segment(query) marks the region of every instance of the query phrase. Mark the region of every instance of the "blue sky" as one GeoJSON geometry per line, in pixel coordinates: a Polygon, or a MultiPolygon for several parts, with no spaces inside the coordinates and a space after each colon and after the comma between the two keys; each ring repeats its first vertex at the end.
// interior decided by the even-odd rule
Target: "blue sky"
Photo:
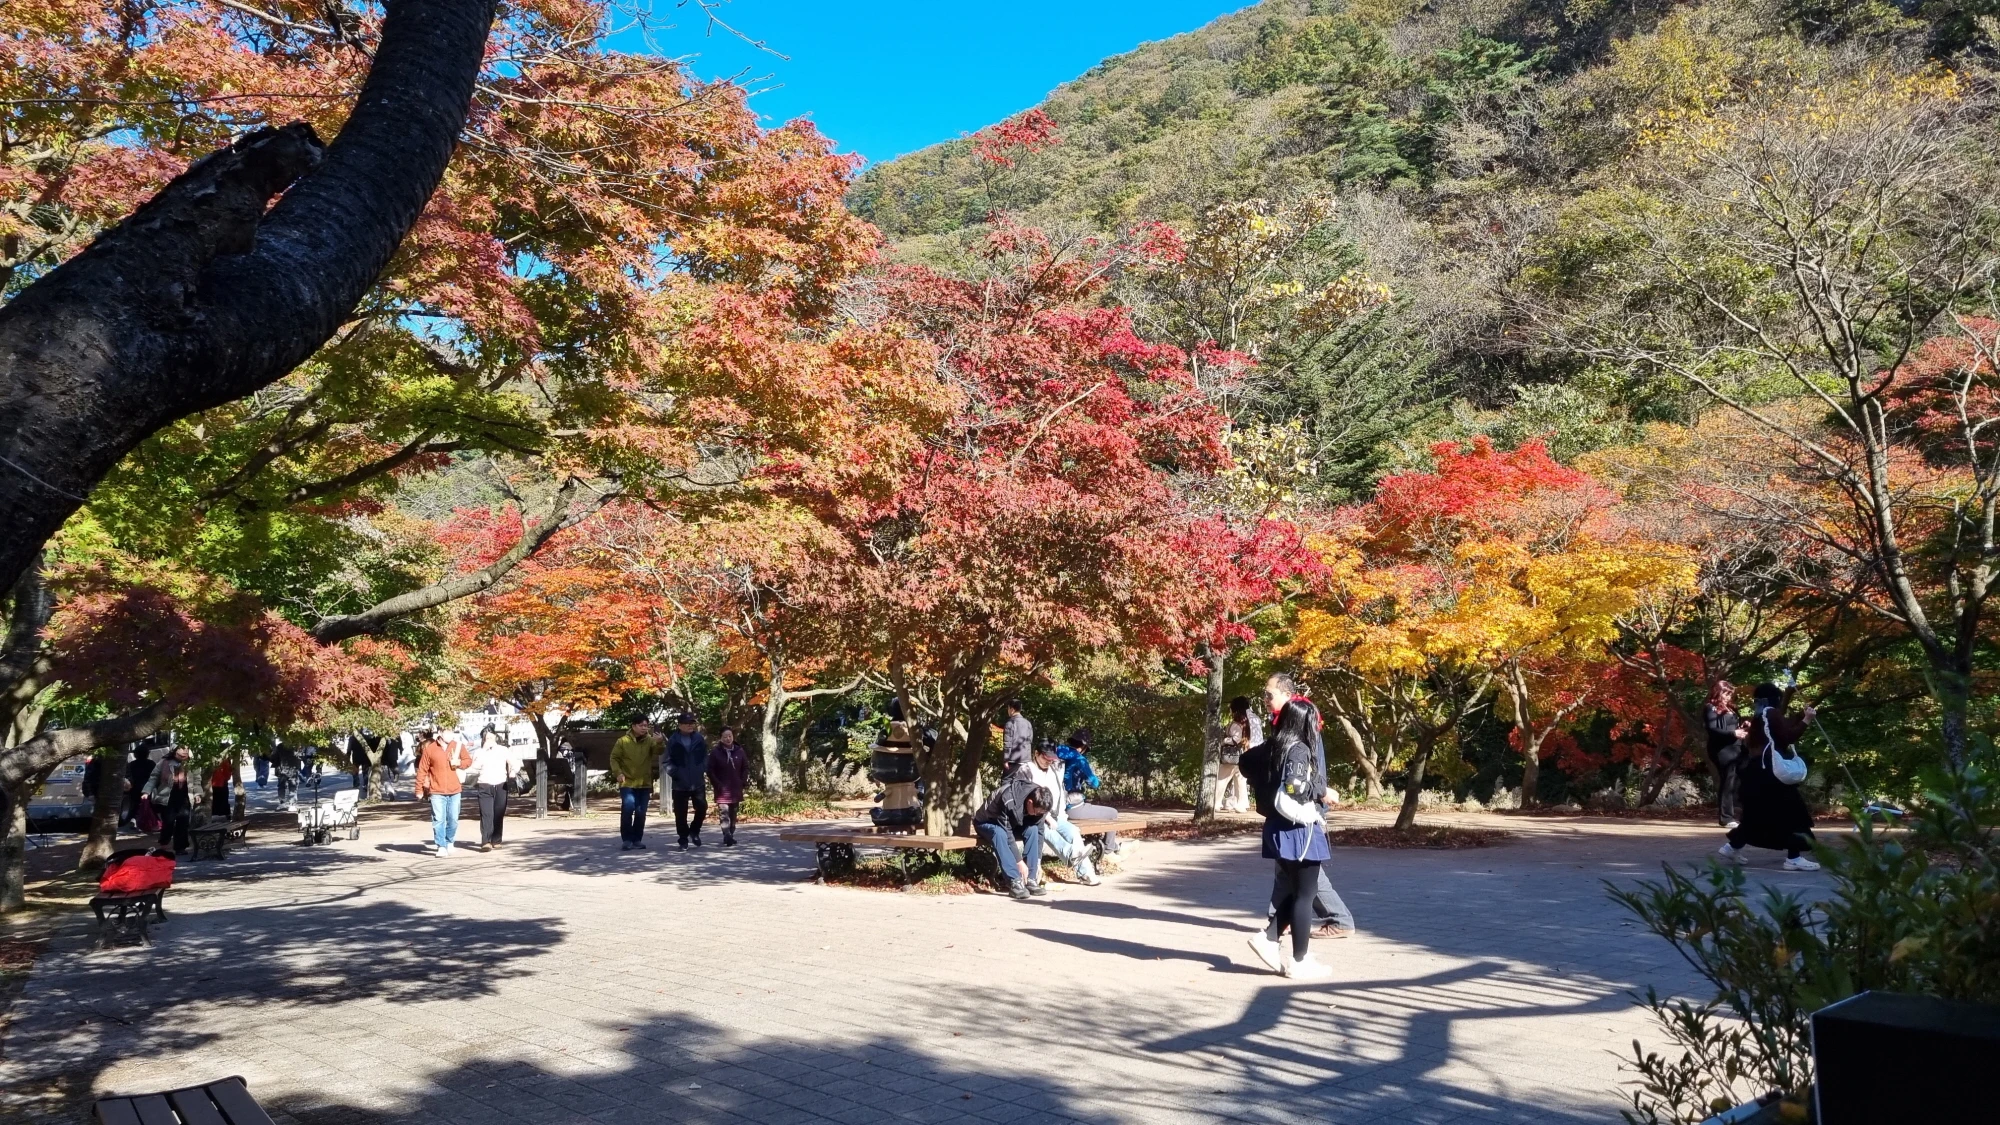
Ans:
{"type": "MultiPolygon", "coordinates": [[[[758,51],[719,28],[707,32],[702,13],[691,0],[632,0],[650,6],[655,24],[654,47],[669,56],[695,56],[691,65],[703,78],[742,75],[758,93],[751,104],[772,124],[807,115],[845,151],[858,152],[872,161],[886,160],[982,127],[1038,103],[1053,87],[1081,73],[1105,57],[1200,26],[1220,15],[1246,6],[1254,0],[1018,0],[1008,4],[962,0],[880,0],[865,4],[804,0],[732,0],[717,7],[717,15],[751,39],[761,40],[789,60],[758,51]]],[[[624,39],[617,46],[631,50],[639,44],[624,39]]]]}

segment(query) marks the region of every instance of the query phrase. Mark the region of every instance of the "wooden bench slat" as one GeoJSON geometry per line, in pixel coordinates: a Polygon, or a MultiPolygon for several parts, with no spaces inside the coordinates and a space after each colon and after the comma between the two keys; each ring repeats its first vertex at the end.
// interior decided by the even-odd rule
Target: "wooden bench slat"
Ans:
{"type": "MultiPolygon", "coordinates": [[[[781,831],[778,837],[783,841],[822,844],[845,844],[850,846],[951,851],[972,849],[982,845],[979,837],[925,835],[882,832],[866,826],[842,826],[810,829],[793,829],[781,831]]],[[[1142,816],[1122,815],[1115,819],[1071,820],[1081,835],[1092,836],[1112,832],[1142,834],[1150,825],[1150,819],[1142,816]]]]}
{"type": "Polygon", "coordinates": [[[142,1125],[139,1116],[130,1099],[122,1098],[100,1100],[95,1106],[95,1116],[99,1125],[142,1125]]]}
{"type": "Polygon", "coordinates": [[[821,829],[780,832],[780,840],[821,844],[847,844],[852,846],[936,850],[962,850],[978,846],[978,841],[970,837],[921,835],[898,833],[884,833],[860,827],[848,829],[821,829]]]}
{"type": "Polygon", "coordinates": [[[204,1089],[227,1118],[228,1125],[275,1125],[270,1116],[251,1098],[241,1077],[234,1076],[209,1085],[204,1089]]]}
{"type": "Polygon", "coordinates": [[[196,1088],[172,1091],[167,1094],[168,1100],[179,1114],[184,1125],[230,1125],[215,1105],[206,1088],[196,1088]]]}
{"type": "Polygon", "coordinates": [[[165,1096],[158,1094],[150,1094],[131,1098],[131,1103],[141,1125],[178,1125],[174,1114],[165,1096]]]}

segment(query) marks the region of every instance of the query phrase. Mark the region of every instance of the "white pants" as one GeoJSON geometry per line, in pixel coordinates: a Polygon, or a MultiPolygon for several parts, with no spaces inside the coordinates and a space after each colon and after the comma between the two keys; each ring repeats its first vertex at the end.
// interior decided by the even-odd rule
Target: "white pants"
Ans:
{"type": "Polygon", "coordinates": [[[1042,837],[1043,843],[1059,858],[1064,860],[1084,879],[1095,877],[1094,866],[1091,861],[1089,847],[1076,827],[1066,819],[1050,824],[1045,822],[1042,837]]]}
{"type": "Polygon", "coordinates": [[[1220,767],[1219,780],[1218,806],[1221,811],[1248,811],[1250,807],[1246,779],[1238,765],[1234,763],[1222,763],[1220,767]]]}

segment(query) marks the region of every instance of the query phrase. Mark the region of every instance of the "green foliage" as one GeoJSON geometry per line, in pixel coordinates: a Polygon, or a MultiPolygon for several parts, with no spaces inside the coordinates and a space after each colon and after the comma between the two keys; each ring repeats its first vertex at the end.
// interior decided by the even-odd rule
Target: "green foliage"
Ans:
{"type": "Polygon", "coordinates": [[[1310,18],[1295,24],[1281,18],[1271,18],[1258,29],[1255,47],[1236,67],[1233,77],[1237,89],[1265,94],[1292,85],[1364,85],[1381,88],[1393,80],[1394,58],[1381,31],[1342,15],[1310,18]]]}
{"type": "Polygon", "coordinates": [[[1705,1003],[1661,998],[1649,988],[1644,1002],[1681,1054],[1672,1060],[1634,1045],[1630,1068],[1638,1075],[1626,1121],[1650,1125],[1698,1122],[1719,1109],[1772,1089],[1801,1101],[1812,1081],[1809,1016],[1813,1011],[1865,990],[1883,990],[1986,1003],[2000,1002],[2000,840],[1993,825],[2000,819],[2000,790],[1977,768],[1942,778],[1904,831],[1885,831],[1864,817],[1853,834],[1816,849],[1835,885],[1827,901],[1812,903],[1773,888],[1752,899],[1741,867],[1713,864],[1692,875],[1667,867],[1664,882],[1610,888],[1610,895],[1677,950],[1716,991],[1705,1003]]]}

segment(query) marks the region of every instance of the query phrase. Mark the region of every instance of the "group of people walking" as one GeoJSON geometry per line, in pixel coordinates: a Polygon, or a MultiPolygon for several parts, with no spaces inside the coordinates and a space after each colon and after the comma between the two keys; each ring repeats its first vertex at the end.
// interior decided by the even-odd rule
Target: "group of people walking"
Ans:
{"type": "Polygon", "coordinates": [[[476,748],[457,731],[420,731],[415,786],[417,799],[428,800],[432,812],[434,855],[446,859],[454,852],[465,786],[470,785],[479,809],[481,838],[477,851],[488,852],[503,846],[507,801],[511,789],[521,786],[522,757],[492,725],[483,728],[476,748]]]}
{"type": "Polygon", "coordinates": [[[1718,817],[1728,836],[1717,851],[1727,861],[1744,864],[1748,847],[1785,851],[1784,869],[1816,872],[1820,865],[1806,853],[1813,846],[1812,815],[1797,787],[1807,774],[1807,765],[1796,745],[1816,716],[1815,708],[1806,705],[1800,718],[1788,714],[1788,692],[1774,683],[1759,684],[1753,691],[1750,715],[1747,719],[1737,710],[1734,687],[1728,680],[1717,680],[1704,707],[1709,757],[1717,775],[1718,817]]]}
{"type": "Polygon", "coordinates": [[[709,816],[708,791],[713,790],[722,846],[735,846],[737,814],[749,775],[748,759],[731,726],[723,726],[711,746],[693,713],[684,711],[677,718],[675,732],[662,740],[645,720],[634,721],[612,746],[609,765],[620,790],[620,851],[646,850],[644,835],[648,811],[655,786],[663,777],[674,814],[679,850],[703,847],[702,830],[709,816]]]}

